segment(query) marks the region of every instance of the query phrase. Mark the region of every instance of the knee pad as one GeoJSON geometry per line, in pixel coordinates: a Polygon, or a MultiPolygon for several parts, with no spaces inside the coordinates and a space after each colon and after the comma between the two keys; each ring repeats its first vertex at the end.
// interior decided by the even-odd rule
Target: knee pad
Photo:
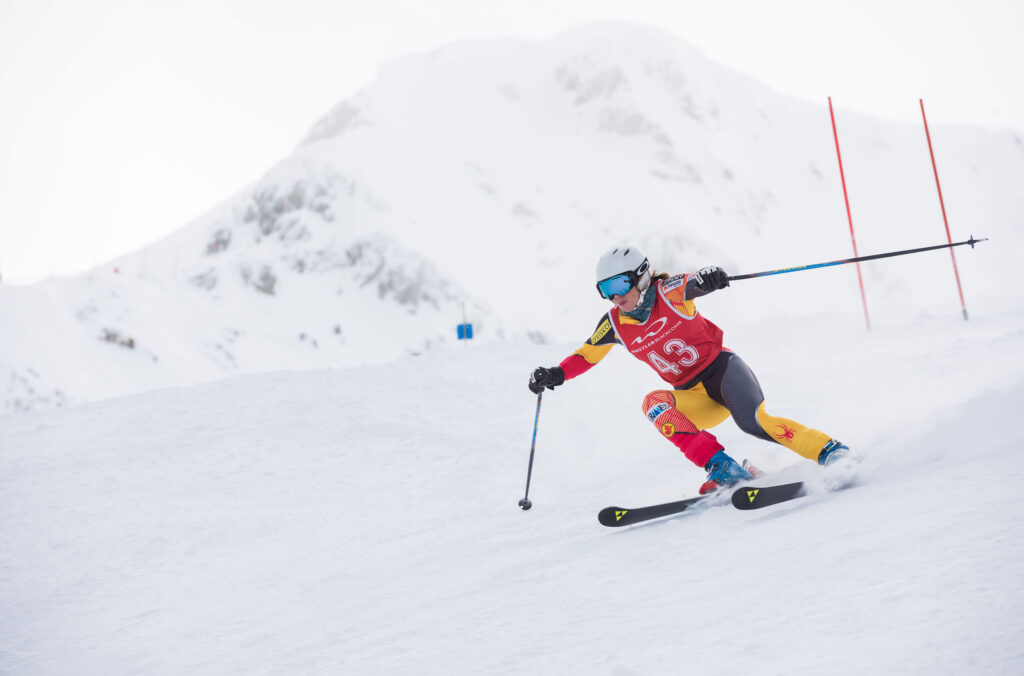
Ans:
{"type": "Polygon", "coordinates": [[[647,419],[659,429],[664,436],[671,438],[678,433],[695,433],[699,430],[684,414],[675,407],[675,399],[672,393],[666,390],[660,390],[649,393],[644,399],[643,409],[647,419]]]}
{"type": "Polygon", "coordinates": [[[642,407],[645,415],[650,422],[654,423],[659,417],[670,409],[674,409],[675,401],[672,393],[666,390],[660,390],[649,393],[645,396],[642,407]]]}

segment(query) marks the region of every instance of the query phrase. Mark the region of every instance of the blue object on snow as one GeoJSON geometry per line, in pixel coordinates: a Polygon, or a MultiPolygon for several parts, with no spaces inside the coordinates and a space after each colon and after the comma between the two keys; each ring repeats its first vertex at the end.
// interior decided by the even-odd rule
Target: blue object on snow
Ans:
{"type": "Polygon", "coordinates": [[[461,340],[465,339],[468,340],[473,338],[473,329],[471,323],[466,323],[458,325],[457,330],[458,339],[461,340]]]}

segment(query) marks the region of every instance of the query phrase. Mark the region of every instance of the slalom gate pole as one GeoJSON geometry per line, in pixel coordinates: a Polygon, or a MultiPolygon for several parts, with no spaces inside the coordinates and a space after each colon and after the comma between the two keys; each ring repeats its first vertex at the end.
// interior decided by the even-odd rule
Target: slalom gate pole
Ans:
{"type": "Polygon", "coordinates": [[[532,473],[532,469],[534,458],[537,433],[539,418],[539,413],[541,406],[543,390],[537,395],[537,404],[533,434],[533,438],[531,446],[525,492],[524,497],[518,503],[521,509],[528,510],[532,507],[532,502],[528,499],[528,495],[532,473]]]}
{"type": "Polygon", "coordinates": [[[813,269],[835,266],[852,263],[911,254],[940,249],[950,248],[965,245],[969,245],[973,248],[975,244],[985,241],[989,238],[974,239],[973,235],[969,240],[959,242],[884,253],[837,260],[821,263],[739,275],[728,277],[729,281],[741,280],[813,269]]]}
{"type": "MultiPolygon", "coordinates": [[[[846,209],[853,248],[854,257],[851,261],[856,260],[858,253],[855,237],[850,206],[841,155],[835,118],[831,97],[828,97],[829,110],[833,131],[838,162],[846,209]]],[[[867,330],[871,328],[862,276],[859,264],[857,266],[857,275],[861,295],[867,330]]]]}
{"type": "MultiPolygon", "coordinates": [[[[926,116],[923,103],[923,99],[919,99],[920,107],[930,155],[939,198],[940,206],[947,236],[947,241],[952,242],[940,183],[926,116]]],[[[950,253],[952,261],[953,269],[958,291],[962,309],[962,313],[965,320],[969,320],[961,284],[954,252],[950,248],[950,253]]]]}

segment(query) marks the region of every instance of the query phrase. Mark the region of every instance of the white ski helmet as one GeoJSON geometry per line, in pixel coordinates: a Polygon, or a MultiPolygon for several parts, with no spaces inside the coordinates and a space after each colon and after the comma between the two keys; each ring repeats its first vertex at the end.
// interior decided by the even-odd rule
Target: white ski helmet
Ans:
{"type": "Polygon", "coordinates": [[[622,295],[635,286],[641,293],[641,299],[650,285],[651,279],[650,265],[646,256],[639,249],[629,246],[618,246],[611,249],[601,256],[597,263],[596,270],[597,289],[602,297],[609,299],[614,295],[622,295]]]}

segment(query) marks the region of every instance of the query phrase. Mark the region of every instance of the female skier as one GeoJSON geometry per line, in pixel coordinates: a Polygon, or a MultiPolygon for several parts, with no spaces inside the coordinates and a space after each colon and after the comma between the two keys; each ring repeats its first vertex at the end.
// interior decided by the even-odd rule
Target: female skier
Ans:
{"type": "Polygon", "coordinates": [[[722,331],[696,311],[694,299],[729,286],[728,275],[719,267],[705,267],[695,273],[671,276],[653,273],[647,258],[637,248],[624,246],[611,249],[599,259],[596,270],[598,293],[615,306],[601,319],[589,340],[556,367],[537,367],[530,376],[529,389],[536,394],[583,374],[608,354],[614,344],[623,345],[637,358],[654,368],[670,388],[651,391],[643,400],[643,413],[689,460],[708,471],[708,479],[699,489],[701,495],[755,475],[724,452],[724,448],[708,430],[732,416],[741,430],[756,437],[779,444],[823,466],[849,455],[849,448],[823,432],[766,412],[763,394],[753,372],[738,355],[722,347],[722,331]]]}

